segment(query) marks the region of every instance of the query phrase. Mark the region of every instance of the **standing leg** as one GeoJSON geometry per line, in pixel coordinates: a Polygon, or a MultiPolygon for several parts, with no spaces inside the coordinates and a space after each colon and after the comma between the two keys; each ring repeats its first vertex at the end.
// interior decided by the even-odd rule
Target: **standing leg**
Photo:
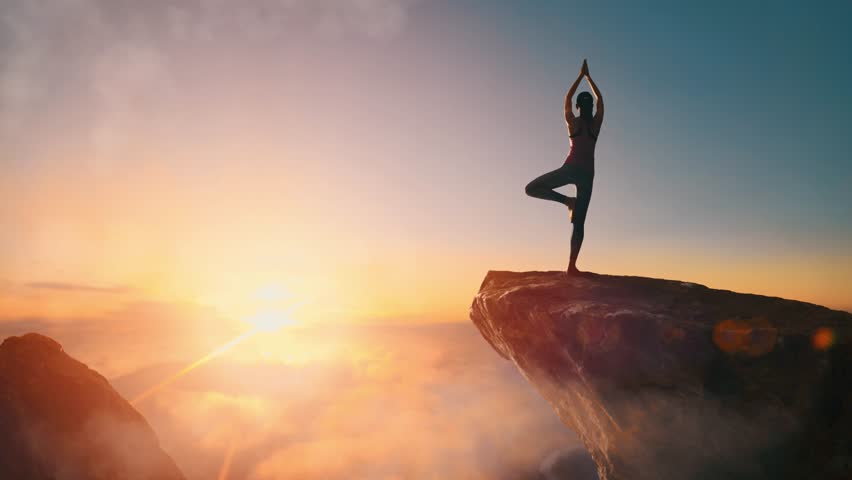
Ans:
{"type": "Polygon", "coordinates": [[[544,174],[531,181],[525,188],[526,194],[532,197],[554,201],[572,207],[575,199],[564,195],[553,190],[554,189],[575,182],[569,169],[563,167],[544,174]]]}
{"type": "Polygon", "coordinates": [[[592,189],[592,178],[582,180],[577,183],[577,198],[576,207],[572,216],[573,230],[570,245],[570,257],[568,270],[568,274],[572,274],[576,275],[582,273],[577,268],[576,264],[584,238],[584,227],[586,216],[590,202],[592,189]]]}
{"type": "Polygon", "coordinates": [[[570,257],[568,271],[569,274],[576,274],[581,273],[576,266],[577,259],[584,239],[584,224],[580,223],[574,223],[572,235],[570,243],[571,248],[570,253],[570,257]]]}

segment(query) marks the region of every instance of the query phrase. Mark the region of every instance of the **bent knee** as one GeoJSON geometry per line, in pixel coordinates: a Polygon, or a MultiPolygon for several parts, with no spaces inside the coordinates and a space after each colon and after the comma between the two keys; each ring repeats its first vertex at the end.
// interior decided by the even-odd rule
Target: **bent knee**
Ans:
{"type": "Polygon", "coordinates": [[[526,195],[533,197],[537,196],[536,193],[538,189],[537,188],[534,181],[532,181],[526,185],[525,190],[526,195]]]}

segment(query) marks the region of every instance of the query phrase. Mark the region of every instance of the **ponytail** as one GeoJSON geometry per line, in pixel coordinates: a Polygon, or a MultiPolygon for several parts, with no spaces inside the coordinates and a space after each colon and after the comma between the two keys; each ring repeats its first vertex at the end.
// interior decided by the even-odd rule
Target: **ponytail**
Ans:
{"type": "Polygon", "coordinates": [[[593,119],[593,109],[592,105],[582,105],[578,108],[580,108],[580,117],[585,120],[588,121],[592,121],[593,119]]]}

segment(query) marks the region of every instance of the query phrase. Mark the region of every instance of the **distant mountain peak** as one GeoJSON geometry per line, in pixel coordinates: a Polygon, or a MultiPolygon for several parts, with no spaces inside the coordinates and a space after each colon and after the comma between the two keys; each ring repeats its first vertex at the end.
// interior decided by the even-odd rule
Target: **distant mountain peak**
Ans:
{"type": "Polygon", "coordinates": [[[54,340],[46,336],[36,333],[28,333],[21,336],[12,336],[5,339],[0,345],[0,349],[18,349],[22,348],[29,349],[43,349],[49,351],[53,351],[62,352],[62,346],[54,340]]]}
{"type": "Polygon", "coordinates": [[[71,480],[183,480],[184,476],[170,457],[160,448],[158,439],[142,415],[115,391],[104,377],[66,354],[58,342],[37,333],[30,333],[17,337],[9,337],[0,344],[0,478],[36,480],[58,479],[71,480]]]}

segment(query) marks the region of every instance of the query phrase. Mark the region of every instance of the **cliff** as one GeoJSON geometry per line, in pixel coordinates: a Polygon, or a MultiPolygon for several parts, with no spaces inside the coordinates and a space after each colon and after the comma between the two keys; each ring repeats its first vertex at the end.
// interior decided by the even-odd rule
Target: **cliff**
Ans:
{"type": "Polygon", "coordinates": [[[142,416],[110,386],[105,378],[66,354],[58,343],[47,337],[32,333],[17,337],[9,337],[0,346],[0,479],[117,480],[176,480],[185,478],[173,461],[160,447],[155,434],[142,416]]]}
{"type": "Polygon", "coordinates": [[[807,303],[713,289],[690,283],[645,278],[596,275],[569,277],[562,272],[489,272],[471,306],[470,317],[487,341],[503,358],[510,359],[556,410],[562,421],[579,435],[598,466],[598,475],[605,480],[669,479],[852,479],[852,315],[807,303]]]}

